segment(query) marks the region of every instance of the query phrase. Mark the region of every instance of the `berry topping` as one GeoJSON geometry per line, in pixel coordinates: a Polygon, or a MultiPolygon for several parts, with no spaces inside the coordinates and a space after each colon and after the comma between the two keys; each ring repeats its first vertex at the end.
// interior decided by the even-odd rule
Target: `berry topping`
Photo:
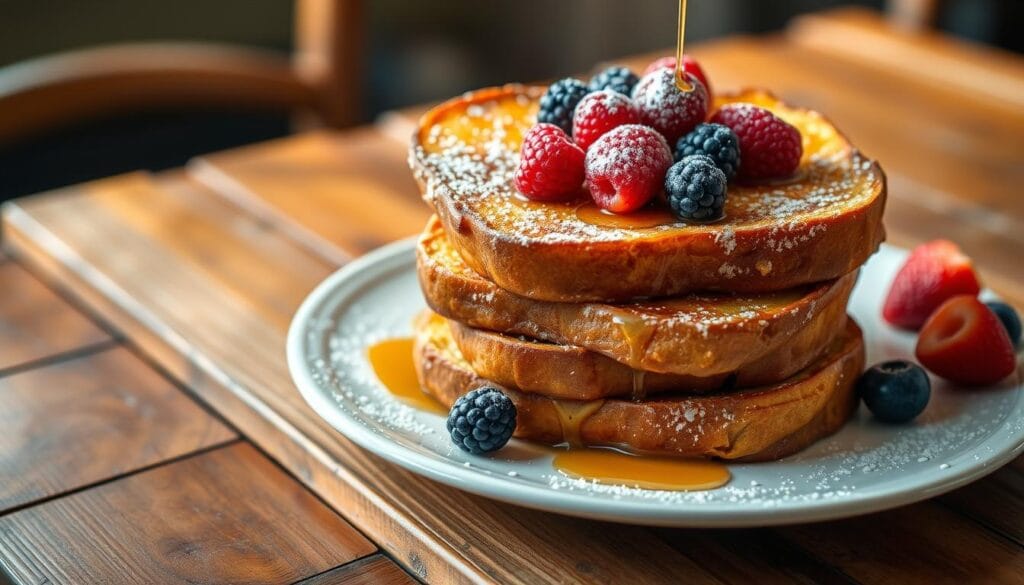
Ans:
{"type": "Polygon", "coordinates": [[[620,126],[605,134],[592,144],[586,154],[586,185],[592,197],[598,206],[617,213],[626,213],[640,208],[661,190],[665,172],[672,163],[671,151],[661,134],[647,126],[633,124],[620,126]]]}
{"type": "MultiPolygon", "coordinates": [[[[696,77],[704,86],[708,94],[709,105],[713,100],[713,94],[711,86],[707,77],[697,61],[688,55],[684,54],[683,59],[683,65],[684,71],[696,77]]],[[[643,73],[644,76],[659,69],[666,68],[670,69],[674,71],[676,66],[676,58],[672,56],[667,56],[658,59],[649,64],[643,73]]]]}
{"type": "Polygon", "coordinates": [[[792,175],[799,165],[803,150],[801,136],[798,130],[766,109],[749,104],[728,104],[719,109],[710,120],[715,123],[727,126],[735,133],[738,138],[742,160],[739,175],[742,179],[754,180],[780,178],[792,175]]]}
{"type": "Polygon", "coordinates": [[[553,124],[563,129],[566,133],[570,133],[572,129],[572,122],[574,111],[577,105],[589,91],[588,86],[576,78],[564,78],[551,84],[540,100],[538,116],[538,122],[553,124]]]}
{"type": "Polygon", "coordinates": [[[1000,320],[1007,332],[1011,342],[1015,347],[1020,343],[1022,332],[1022,324],[1018,313],[1009,305],[1005,303],[996,301],[986,303],[990,310],[992,310],[1000,320]]]}
{"type": "Polygon", "coordinates": [[[592,78],[588,87],[592,91],[611,90],[629,96],[640,78],[629,69],[624,67],[614,66],[606,69],[592,78]]]}
{"type": "Polygon", "coordinates": [[[717,167],[714,160],[707,156],[695,155],[686,157],[671,167],[666,174],[664,185],[669,205],[676,216],[682,220],[699,221],[712,221],[722,217],[727,187],[726,175],[717,167]]]}
{"type": "Polygon", "coordinates": [[[914,249],[894,279],[883,307],[883,318],[894,326],[911,330],[918,330],[937,307],[952,296],[964,294],[977,295],[981,288],[971,262],[954,243],[944,240],[937,240],[920,245],[914,249]]]}
{"type": "Polygon", "coordinates": [[[627,124],[640,124],[640,114],[630,99],[621,93],[611,90],[602,90],[588,94],[578,105],[575,112],[573,124],[573,136],[576,143],[580,148],[587,150],[592,143],[605,133],[616,127],[627,124]]]}
{"type": "Polygon", "coordinates": [[[995,384],[1016,370],[1016,358],[1010,338],[998,317],[986,306],[973,295],[959,295],[951,298],[942,304],[927,320],[921,330],[915,352],[917,359],[932,372],[955,383],[970,386],[983,386],[995,384]]]}
{"type": "Polygon", "coordinates": [[[913,419],[925,409],[931,395],[931,383],[926,373],[919,365],[903,360],[894,360],[877,364],[868,369],[857,382],[857,390],[866,405],[876,418],[886,423],[905,423],[913,419]]]}
{"type": "Polygon", "coordinates": [[[659,131],[669,143],[674,144],[679,138],[688,133],[705,120],[709,105],[708,94],[702,83],[691,75],[689,78],[694,88],[688,92],[681,91],[676,85],[674,71],[669,69],[658,69],[642,78],[633,90],[632,98],[640,112],[643,123],[659,131]]]}
{"type": "Polygon", "coordinates": [[[500,391],[491,387],[483,387],[472,391],[459,398],[452,407],[448,416],[446,425],[454,444],[471,454],[483,454],[498,450],[508,442],[516,427],[517,408],[508,397],[500,391]]]}
{"type": "Polygon", "coordinates": [[[540,201],[561,201],[575,196],[579,191],[584,179],[584,151],[572,142],[561,128],[555,125],[542,123],[531,128],[525,136],[521,149],[519,165],[514,177],[516,188],[529,199],[540,201]]]}
{"type": "Polygon", "coordinates": [[[691,132],[683,137],[677,142],[675,150],[675,160],[679,161],[688,156],[697,155],[703,155],[711,158],[719,169],[730,179],[734,177],[740,164],[740,154],[738,138],[733,131],[724,125],[708,123],[699,125],[691,132]]]}

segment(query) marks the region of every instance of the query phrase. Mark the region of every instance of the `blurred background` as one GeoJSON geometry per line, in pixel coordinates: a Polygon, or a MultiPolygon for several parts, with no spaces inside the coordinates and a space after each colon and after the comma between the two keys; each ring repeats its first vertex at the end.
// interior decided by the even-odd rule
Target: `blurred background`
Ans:
{"type": "MultiPolygon", "coordinates": [[[[302,124],[284,104],[294,91],[276,77],[292,59],[314,73],[319,65],[316,54],[302,62],[302,42],[325,47],[346,59],[345,76],[325,85],[328,98],[337,99],[335,126],[366,122],[387,110],[444,98],[468,89],[515,80],[537,80],[590,70],[603,59],[674,47],[677,0],[437,0],[411,3],[407,0],[309,1],[305,17],[294,2],[282,0],[0,0],[0,109],[0,160],[0,200],[134,169],[156,170],[180,166],[194,155],[287,134],[302,124]],[[57,75],[75,75],[99,62],[106,66],[120,58],[121,53],[94,53],[77,60],[55,60],[49,55],[116,44],[165,41],[216,43],[268,52],[228,53],[224,63],[248,65],[268,55],[282,66],[243,80],[271,97],[237,105],[227,100],[182,99],[180,104],[148,97],[114,108],[89,108],[89,99],[99,99],[89,84],[80,82],[46,98],[63,113],[80,107],[84,115],[52,122],[22,116],[13,95],[57,75]],[[340,24],[341,39],[323,39],[322,20],[340,24]],[[297,39],[295,30],[306,31],[311,39],[297,39]]],[[[893,10],[898,3],[928,11],[929,25],[960,37],[1017,52],[1024,52],[1024,0],[689,0],[688,41],[701,42],[725,35],[774,32],[798,14],[847,4],[893,10]]],[[[202,52],[152,53],[158,48],[144,46],[124,67],[170,67],[200,67],[209,56],[202,52]]],[[[217,68],[187,78],[213,87],[217,68]]],[[[172,86],[165,93],[174,97],[179,86],[172,86]]]]}

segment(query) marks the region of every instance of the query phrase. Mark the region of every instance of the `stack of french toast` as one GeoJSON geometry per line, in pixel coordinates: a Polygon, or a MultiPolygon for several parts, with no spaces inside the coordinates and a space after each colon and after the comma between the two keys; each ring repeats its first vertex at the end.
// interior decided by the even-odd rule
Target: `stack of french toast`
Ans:
{"type": "Polygon", "coordinates": [[[885,177],[878,165],[860,154],[830,122],[816,112],[787,105],[766,92],[753,90],[716,98],[709,110],[733,103],[757,104],[799,130],[803,145],[798,170],[785,180],[730,183],[721,220],[706,223],[681,221],[657,210],[665,204],[655,200],[637,214],[595,213],[585,198],[559,202],[530,201],[517,191],[514,179],[524,136],[537,122],[538,103],[546,88],[513,85],[470,93],[442,104],[424,116],[414,137],[409,158],[425,199],[434,211],[416,249],[419,278],[430,311],[416,322],[415,362],[423,389],[447,406],[482,385],[500,388],[516,405],[516,437],[554,444],[615,446],[634,452],[747,460],[777,459],[796,452],[841,428],[857,407],[855,384],[864,366],[863,334],[845,310],[859,268],[884,240],[885,177]]]}

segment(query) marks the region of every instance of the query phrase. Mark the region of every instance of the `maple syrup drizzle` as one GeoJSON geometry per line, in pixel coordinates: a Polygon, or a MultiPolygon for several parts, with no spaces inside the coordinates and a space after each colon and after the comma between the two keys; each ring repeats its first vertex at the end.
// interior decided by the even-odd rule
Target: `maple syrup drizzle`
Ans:
{"type": "Polygon", "coordinates": [[[591,202],[587,202],[577,207],[575,211],[576,217],[585,223],[602,227],[630,229],[646,229],[676,223],[677,220],[668,209],[654,207],[641,209],[630,213],[620,214],[608,211],[591,202]]]}
{"type": "Polygon", "coordinates": [[[595,412],[603,406],[605,400],[576,401],[570,400],[551,400],[557,413],[562,431],[564,441],[571,448],[584,446],[580,429],[582,424],[595,412]]]}
{"type": "Polygon", "coordinates": [[[687,0],[680,0],[679,5],[678,28],[676,60],[676,69],[675,74],[677,87],[684,92],[688,92],[693,90],[693,86],[689,81],[685,72],[683,60],[685,40],[685,26],[686,20],[687,0]]]}
{"type": "Polygon", "coordinates": [[[609,484],[648,489],[681,491],[714,489],[726,484],[732,477],[725,464],[709,460],[646,455],[634,455],[610,448],[591,447],[584,449],[571,449],[557,453],[553,461],[554,467],[566,475],[609,484]]]}
{"type": "Polygon", "coordinates": [[[376,343],[368,348],[368,358],[379,380],[392,395],[411,406],[419,409],[447,416],[448,411],[435,399],[422,391],[416,373],[413,360],[413,340],[409,338],[395,338],[376,343]]]}

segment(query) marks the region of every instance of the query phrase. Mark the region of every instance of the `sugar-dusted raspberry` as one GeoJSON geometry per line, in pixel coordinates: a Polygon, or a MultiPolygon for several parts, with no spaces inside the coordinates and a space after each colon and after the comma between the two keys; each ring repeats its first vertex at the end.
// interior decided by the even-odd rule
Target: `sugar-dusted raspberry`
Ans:
{"type": "Polygon", "coordinates": [[[801,135],[797,129],[776,116],[768,110],[751,104],[737,103],[725,105],[714,114],[711,121],[729,127],[737,136],[740,148],[741,162],[738,175],[741,179],[754,180],[781,178],[792,175],[799,165],[803,150],[801,135]]]}
{"type": "Polygon", "coordinates": [[[541,123],[531,128],[525,136],[521,149],[519,165],[514,177],[516,188],[529,199],[541,201],[558,201],[571,198],[578,193],[584,179],[584,151],[572,142],[561,128],[552,124],[541,123]]]}
{"type": "Polygon", "coordinates": [[[677,87],[674,70],[661,68],[643,77],[634,89],[633,100],[640,112],[643,123],[652,127],[660,132],[668,142],[673,144],[682,136],[688,133],[705,120],[709,104],[708,95],[704,86],[696,77],[688,74],[688,78],[693,86],[692,91],[684,92],[677,87]]]}
{"type": "Polygon", "coordinates": [[[616,127],[626,124],[640,124],[640,113],[630,99],[617,91],[609,90],[603,90],[588,94],[577,106],[574,117],[572,134],[576,144],[585,150],[602,135],[616,127]]]}
{"type": "MultiPolygon", "coordinates": [[[[704,84],[708,94],[708,103],[713,103],[713,92],[707,76],[697,61],[688,55],[684,54],[683,59],[683,65],[684,71],[693,75],[704,84]]],[[[659,69],[668,68],[674,71],[676,64],[676,58],[671,56],[667,56],[658,59],[650,63],[644,71],[644,76],[659,69]]]]}
{"type": "Polygon", "coordinates": [[[593,199],[600,207],[618,213],[626,213],[640,208],[661,190],[666,171],[673,162],[671,150],[662,135],[649,126],[631,124],[620,126],[605,134],[592,144],[586,155],[586,185],[593,199]]]}

